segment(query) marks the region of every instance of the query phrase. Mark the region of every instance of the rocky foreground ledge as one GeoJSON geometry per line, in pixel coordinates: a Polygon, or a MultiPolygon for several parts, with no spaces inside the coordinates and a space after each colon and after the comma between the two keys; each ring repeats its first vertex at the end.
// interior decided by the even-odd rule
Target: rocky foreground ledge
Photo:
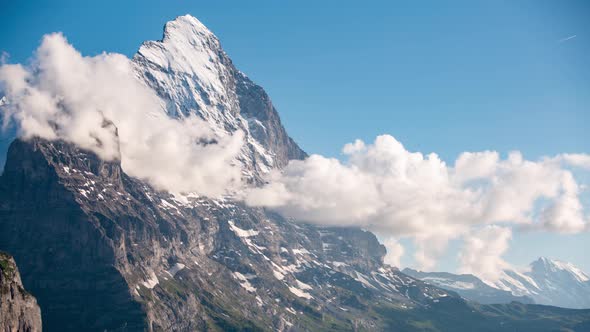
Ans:
{"type": "Polygon", "coordinates": [[[33,332],[42,330],[42,325],[40,308],[37,303],[36,299],[23,288],[19,272],[14,259],[7,253],[0,252],[0,331],[13,332],[33,332]]]}

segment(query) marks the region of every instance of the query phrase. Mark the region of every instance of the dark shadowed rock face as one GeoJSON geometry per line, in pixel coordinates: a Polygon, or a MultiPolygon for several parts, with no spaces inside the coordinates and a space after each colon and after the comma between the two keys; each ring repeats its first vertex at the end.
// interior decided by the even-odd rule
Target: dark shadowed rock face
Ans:
{"type": "Polygon", "coordinates": [[[19,272],[14,260],[10,255],[0,252],[0,330],[8,332],[38,332],[42,331],[41,315],[39,307],[35,298],[24,289],[21,281],[19,272]]]}
{"type": "Polygon", "coordinates": [[[9,148],[7,163],[0,181],[0,248],[11,252],[19,263],[25,286],[36,295],[43,310],[43,319],[46,330],[74,330],[84,326],[90,329],[115,328],[125,326],[144,326],[144,316],[140,314],[140,305],[134,301],[125,281],[113,264],[117,254],[110,239],[105,236],[105,230],[100,224],[98,216],[89,215],[76,199],[76,194],[69,191],[60,175],[65,169],[56,169],[56,165],[69,165],[73,168],[78,167],[116,183],[121,181],[120,168],[102,162],[97,158],[86,158],[84,154],[72,153],[65,144],[43,144],[38,141],[27,143],[17,140],[9,148]]]}
{"type": "Polygon", "coordinates": [[[269,97],[266,93],[263,88],[253,82],[241,72],[237,71],[234,74],[236,78],[236,89],[242,115],[248,120],[251,135],[264,146],[274,153],[276,167],[281,168],[285,166],[289,160],[298,160],[306,158],[307,154],[296,144],[292,138],[288,136],[282,124],[279,116],[269,97]]]}

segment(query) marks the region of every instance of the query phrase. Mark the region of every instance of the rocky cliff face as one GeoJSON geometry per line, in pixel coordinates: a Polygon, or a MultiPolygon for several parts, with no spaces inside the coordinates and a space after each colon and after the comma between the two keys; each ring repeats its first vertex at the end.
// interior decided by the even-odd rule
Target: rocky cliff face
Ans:
{"type": "Polygon", "coordinates": [[[122,276],[117,273],[113,263],[117,258],[116,253],[105,234],[106,230],[101,227],[99,218],[88,215],[76,198],[76,194],[69,190],[60,176],[66,172],[64,168],[56,169],[55,165],[85,165],[85,171],[107,176],[113,181],[120,179],[119,169],[103,163],[99,159],[89,160],[82,154],[64,152],[60,145],[44,145],[37,141],[28,143],[16,140],[10,147],[4,172],[0,180],[0,248],[11,252],[19,263],[25,286],[36,295],[43,312],[44,327],[49,330],[79,329],[82,325],[90,328],[121,326],[143,326],[144,316],[140,314],[140,305],[134,301],[122,276]]]}
{"type": "Polygon", "coordinates": [[[550,308],[522,307],[516,303],[504,308],[471,306],[456,295],[408,276],[383,263],[384,249],[373,234],[358,229],[324,228],[298,223],[266,210],[248,207],[230,197],[216,199],[188,196],[177,196],[153,190],[149,185],[126,175],[117,162],[104,162],[95,155],[68,144],[35,139],[27,142],[17,140],[10,147],[5,171],[0,179],[0,248],[11,251],[21,264],[24,286],[37,296],[43,311],[44,329],[48,331],[321,331],[343,330],[385,331],[389,330],[412,331],[421,326],[433,326],[442,330],[462,329],[484,331],[550,331],[561,326],[583,332],[590,323],[590,311],[554,311],[550,308]]]}
{"type": "Polygon", "coordinates": [[[451,294],[413,279],[383,264],[384,249],[373,234],[356,229],[327,229],[295,223],[269,211],[250,208],[230,198],[220,199],[172,195],[155,191],[148,185],[127,176],[116,162],[104,162],[95,155],[65,143],[36,140],[25,142],[17,140],[11,146],[5,171],[0,180],[0,248],[10,250],[21,261],[25,285],[39,297],[47,330],[206,330],[212,328],[230,329],[311,330],[354,324],[377,330],[383,323],[379,318],[365,317],[364,312],[374,305],[386,305],[401,309],[425,306],[451,294]]]}
{"type": "Polygon", "coordinates": [[[19,271],[13,258],[6,253],[0,252],[0,330],[8,332],[40,332],[42,328],[40,309],[35,298],[24,289],[20,277],[19,271]]]}

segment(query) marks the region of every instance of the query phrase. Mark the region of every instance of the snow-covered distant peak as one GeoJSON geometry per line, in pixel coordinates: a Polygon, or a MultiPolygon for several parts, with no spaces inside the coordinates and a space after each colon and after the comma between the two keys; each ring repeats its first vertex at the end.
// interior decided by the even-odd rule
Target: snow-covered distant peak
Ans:
{"type": "Polygon", "coordinates": [[[496,281],[488,284],[499,289],[510,291],[514,295],[531,297],[536,303],[550,305],[572,308],[586,308],[590,307],[590,276],[571,263],[551,259],[544,257],[540,257],[526,268],[519,271],[515,269],[507,269],[503,271],[500,278],[496,281]]]}
{"type": "Polygon", "coordinates": [[[584,272],[573,264],[571,263],[558,260],[555,260],[544,257],[540,257],[536,262],[531,263],[531,268],[533,272],[540,272],[551,273],[561,271],[567,272],[568,273],[577,280],[581,282],[585,282],[590,280],[590,277],[584,272]]]}

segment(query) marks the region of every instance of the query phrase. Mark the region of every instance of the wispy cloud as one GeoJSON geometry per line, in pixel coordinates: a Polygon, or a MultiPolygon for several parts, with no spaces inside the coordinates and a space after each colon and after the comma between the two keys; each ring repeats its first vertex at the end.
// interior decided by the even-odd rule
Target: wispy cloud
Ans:
{"type": "Polygon", "coordinates": [[[571,35],[567,37],[565,37],[563,38],[558,41],[558,43],[562,43],[568,41],[577,37],[577,35],[571,35]]]}

